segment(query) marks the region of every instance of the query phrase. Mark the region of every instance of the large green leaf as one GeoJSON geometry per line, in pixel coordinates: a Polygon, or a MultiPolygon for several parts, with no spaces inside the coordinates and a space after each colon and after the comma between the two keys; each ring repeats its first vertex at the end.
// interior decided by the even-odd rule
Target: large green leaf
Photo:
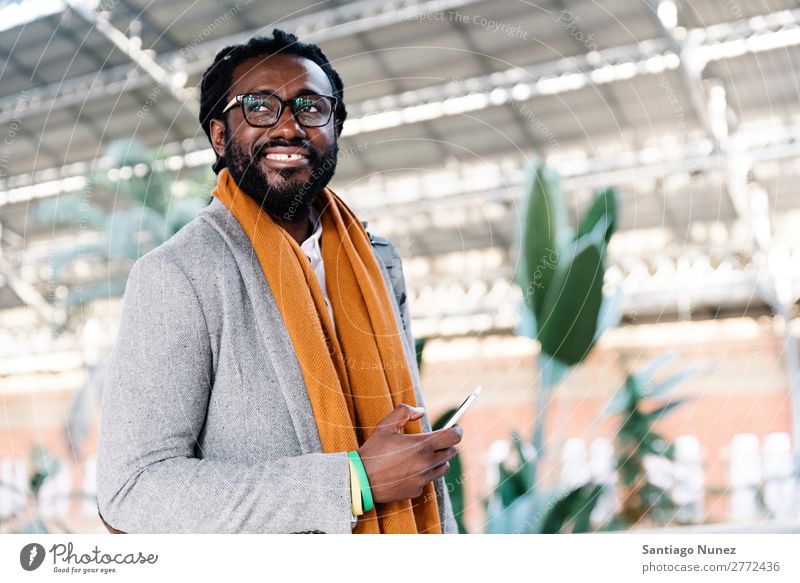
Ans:
{"type": "Polygon", "coordinates": [[[609,241],[616,227],[618,219],[618,194],[616,189],[612,187],[607,187],[596,192],[592,204],[578,227],[577,236],[581,237],[591,232],[601,220],[605,218],[606,222],[605,241],[609,241]]]}
{"type": "Polygon", "coordinates": [[[610,416],[624,411],[628,406],[629,400],[627,394],[624,390],[617,390],[612,397],[601,411],[601,416],[610,416]]]}
{"type": "Polygon", "coordinates": [[[105,157],[109,159],[113,167],[133,166],[137,164],[151,164],[156,157],[155,151],[134,139],[122,139],[112,141],[107,147],[105,151],[105,157]]]}
{"type": "Polygon", "coordinates": [[[123,296],[126,280],[121,279],[110,279],[107,281],[98,281],[87,283],[79,287],[74,287],[70,289],[67,295],[64,299],[60,300],[58,305],[62,308],[68,310],[70,317],[77,316],[84,313],[84,307],[92,302],[96,300],[123,296]]]}
{"type": "Polygon", "coordinates": [[[600,312],[598,316],[598,321],[596,335],[596,341],[608,330],[616,326],[621,320],[623,313],[623,303],[624,297],[622,285],[618,285],[611,294],[603,296],[600,312]]]}
{"type": "Polygon", "coordinates": [[[537,359],[540,385],[545,391],[551,391],[563,380],[570,370],[570,366],[551,356],[545,352],[540,352],[537,359]]]}
{"type": "Polygon", "coordinates": [[[640,371],[627,375],[623,388],[616,392],[602,411],[602,415],[610,415],[622,412],[638,403],[641,399],[663,397],[684,382],[698,375],[708,372],[711,368],[707,365],[691,367],[676,373],[659,383],[655,383],[652,379],[654,372],[674,359],[675,355],[672,351],[657,357],[644,366],[640,371]]]}
{"type": "Polygon", "coordinates": [[[538,335],[535,315],[533,314],[532,309],[528,304],[523,302],[520,306],[520,321],[515,330],[515,333],[519,336],[523,336],[535,340],[538,335]]]}
{"type": "Polygon", "coordinates": [[[560,190],[556,173],[544,167],[541,162],[536,162],[529,169],[526,191],[528,196],[523,217],[521,240],[521,269],[517,277],[527,305],[531,307],[538,320],[545,300],[545,296],[555,273],[561,254],[559,242],[566,227],[566,210],[560,190]]]}
{"type": "Polygon", "coordinates": [[[513,470],[509,470],[502,462],[499,466],[499,483],[496,492],[501,498],[503,506],[509,506],[518,498],[522,497],[527,491],[527,484],[523,476],[519,471],[513,470]]]}
{"type": "Polygon", "coordinates": [[[599,314],[603,298],[602,291],[604,272],[605,241],[604,236],[606,229],[605,219],[601,219],[592,232],[575,241],[559,262],[553,280],[547,290],[540,314],[537,318],[542,351],[568,365],[575,365],[584,359],[595,342],[599,314]]]}
{"type": "Polygon", "coordinates": [[[99,230],[105,226],[107,213],[99,206],[84,198],[84,192],[60,195],[56,197],[45,199],[36,204],[31,215],[31,222],[35,224],[45,224],[51,227],[74,226],[79,223],[82,228],[88,228],[99,230]]]}
{"type": "Polygon", "coordinates": [[[419,371],[421,375],[423,360],[423,355],[424,349],[428,338],[415,338],[415,344],[416,360],[419,371]]]}
{"type": "Polygon", "coordinates": [[[559,499],[545,515],[540,527],[540,532],[544,534],[555,534],[561,532],[570,520],[575,520],[575,528],[574,532],[585,532],[589,530],[589,519],[602,491],[602,486],[590,484],[586,484],[571,491],[559,499]]]}
{"type": "Polygon", "coordinates": [[[591,515],[599,500],[604,490],[604,486],[599,484],[586,494],[585,501],[579,508],[574,518],[574,525],[572,531],[574,533],[585,533],[590,531],[591,527],[591,515]]]}
{"type": "Polygon", "coordinates": [[[517,431],[512,431],[512,443],[518,456],[519,464],[516,471],[520,483],[522,488],[525,492],[529,491],[535,487],[534,481],[535,477],[534,468],[523,449],[523,440],[517,431]]]}
{"type": "Polygon", "coordinates": [[[33,493],[34,497],[38,496],[40,488],[44,483],[58,472],[60,465],[60,461],[54,458],[50,451],[41,446],[36,446],[31,451],[31,463],[32,471],[29,483],[29,490],[33,493]]]}
{"type": "Polygon", "coordinates": [[[51,263],[51,271],[50,276],[51,282],[57,285],[63,282],[63,270],[73,261],[79,259],[87,260],[91,258],[106,261],[108,260],[108,252],[104,245],[97,243],[79,243],[56,251],[51,263]]]}
{"type": "Polygon", "coordinates": [[[631,411],[635,409],[642,398],[642,393],[643,389],[638,377],[634,374],[630,374],[626,376],[623,386],[618,390],[614,394],[602,411],[602,415],[606,416],[626,411],[631,411]]]}
{"type": "Polygon", "coordinates": [[[667,413],[686,402],[689,399],[677,399],[663,405],[657,408],[651,412],[647,414],[648,419],[654,422],[657,421],[667,413]]]}
{"type": "Polygon", "coordinates": [[[641,385],[646,386],[658,370],[662,368],[671,362],[676,358],[677,354],[675,350],[669,350],[657,356],[649,361],[633,374],[641,385]]]}
{"type": "Polygon", "coordinates": [[[166,236],[168,238],[175,234],[184,226],[193,220],[207,204],[204,200],[197,198],[184,198],[171,203],[166,212],[167,230],[166,236]]]}
{"type": "Polygon", "coordinates": [[[653,387],[645,396],[652,397],[659,397],[665,395],[681,384],[694,377],[707,372],[710,370],[710,366],[699,366],[697,367],[690,367],[675,374],[653,387]]]}
{"type": "Polygon", "coordinates": [[[112,213],[109,218],[108,228],[108,253],[113,258],[126,258],[134,261],[147,252],[156,247],[166,240],[169,234],[165,217],[148,207],[137,207],[112,213]]]}
{"type": "MultiPolygon", "coordinates": [[[[485,530],[486,534],[510,534],[514,533],[521,534],[532,532],[534,518],[537,514],[537,501],[531,494],[515,498],[510,504],[496,504],[498,498],[493,498],[487,507],[487,520],[485,530]]],[[[497,495],[496,491],[493,496],[497,495]]]]}
{"type": "Polygon", "coordinates": [[[618,438],[625,444],[637,446],[645,440],[650,432],[651,424],[650,419],[644,414],[636,408],[623,417],[618,433],[618,438]]]}

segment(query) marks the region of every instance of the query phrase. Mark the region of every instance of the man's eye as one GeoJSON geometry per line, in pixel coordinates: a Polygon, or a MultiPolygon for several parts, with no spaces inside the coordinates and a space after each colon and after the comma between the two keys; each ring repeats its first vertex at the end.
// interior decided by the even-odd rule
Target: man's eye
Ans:
{"type": "Polygon", "coordinates": [[[318,107],[316,103],[312,100],[303,100],[296,103],[296,110],[300,112],[309,113],[314,113],[318,112],[318,107]]]}
{"type": "Polygon", "coordinates": [[[247,109],[252,112],[257,113],[261,112],[272,111],[273,108],[269,101],[261,98],[251,98],[247,103],[247,109]]]}

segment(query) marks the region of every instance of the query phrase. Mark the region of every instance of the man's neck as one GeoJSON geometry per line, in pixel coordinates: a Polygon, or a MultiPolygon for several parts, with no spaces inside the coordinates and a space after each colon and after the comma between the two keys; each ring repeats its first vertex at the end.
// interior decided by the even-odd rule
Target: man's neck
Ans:
{"type": "Polygon", "coordinates": [[[313,232],[313,226],[309,215],[302,220],[298,221],[287,221],[273,217],[273,221],[289,233],[296,241],[300,246],[313,232]]]}

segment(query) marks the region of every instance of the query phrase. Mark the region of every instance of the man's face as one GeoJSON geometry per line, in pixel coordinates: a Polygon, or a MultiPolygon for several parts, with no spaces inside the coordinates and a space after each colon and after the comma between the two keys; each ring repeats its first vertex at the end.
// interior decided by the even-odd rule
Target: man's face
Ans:
{"type": "MultiPolygon", "coordinates": [[[[238,186],[272,216],[282,221],[296,222],[306,219],[313,201],[334,175],[338,150],[337,137],[333,116],[326,126],[309,128],[303,126],[292,116],[290,107],[285,106],[280,118],[273,126],[265,128],[252,127],[244,118],[241,108],[238,104],[227,112],[222,136],[217,132],[212,133],[216,151],[223,147],[226,164],[238,186]],[[300,159],[286,160],[275,159],[289,153],[302,155],[300,159]]],[[[304,91],[310,91],[320,95],[332,95],[333,91],[327,76],[317,64],[303,57],[279,54],[264,58],[255,58],[241,63],[234,69],[232,86],[227,96],[227,100],[239,94],[269,90],[282,99],[294,98],[304,91]]]]}

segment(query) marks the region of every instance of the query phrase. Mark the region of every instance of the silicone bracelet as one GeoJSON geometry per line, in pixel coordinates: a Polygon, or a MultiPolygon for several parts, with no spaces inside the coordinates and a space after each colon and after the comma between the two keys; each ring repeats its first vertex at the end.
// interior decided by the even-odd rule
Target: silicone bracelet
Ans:
{"type": "Polygon", "coordinates": [[[353,513],[355,516],[359,516],[364,513],[362,505],[359,482],[358,477],[353,462],[349,459],[348,462],[350,473],[351,495],[351,501],[353,513]]]}
{"type": "Polygon", "coordinates": [[[348,452],[348,456],[354,465],[360,486],[364,512],[371,510],[374,505],[371,490],[366,472],[361,459],[356,450],[348,452]]]}

